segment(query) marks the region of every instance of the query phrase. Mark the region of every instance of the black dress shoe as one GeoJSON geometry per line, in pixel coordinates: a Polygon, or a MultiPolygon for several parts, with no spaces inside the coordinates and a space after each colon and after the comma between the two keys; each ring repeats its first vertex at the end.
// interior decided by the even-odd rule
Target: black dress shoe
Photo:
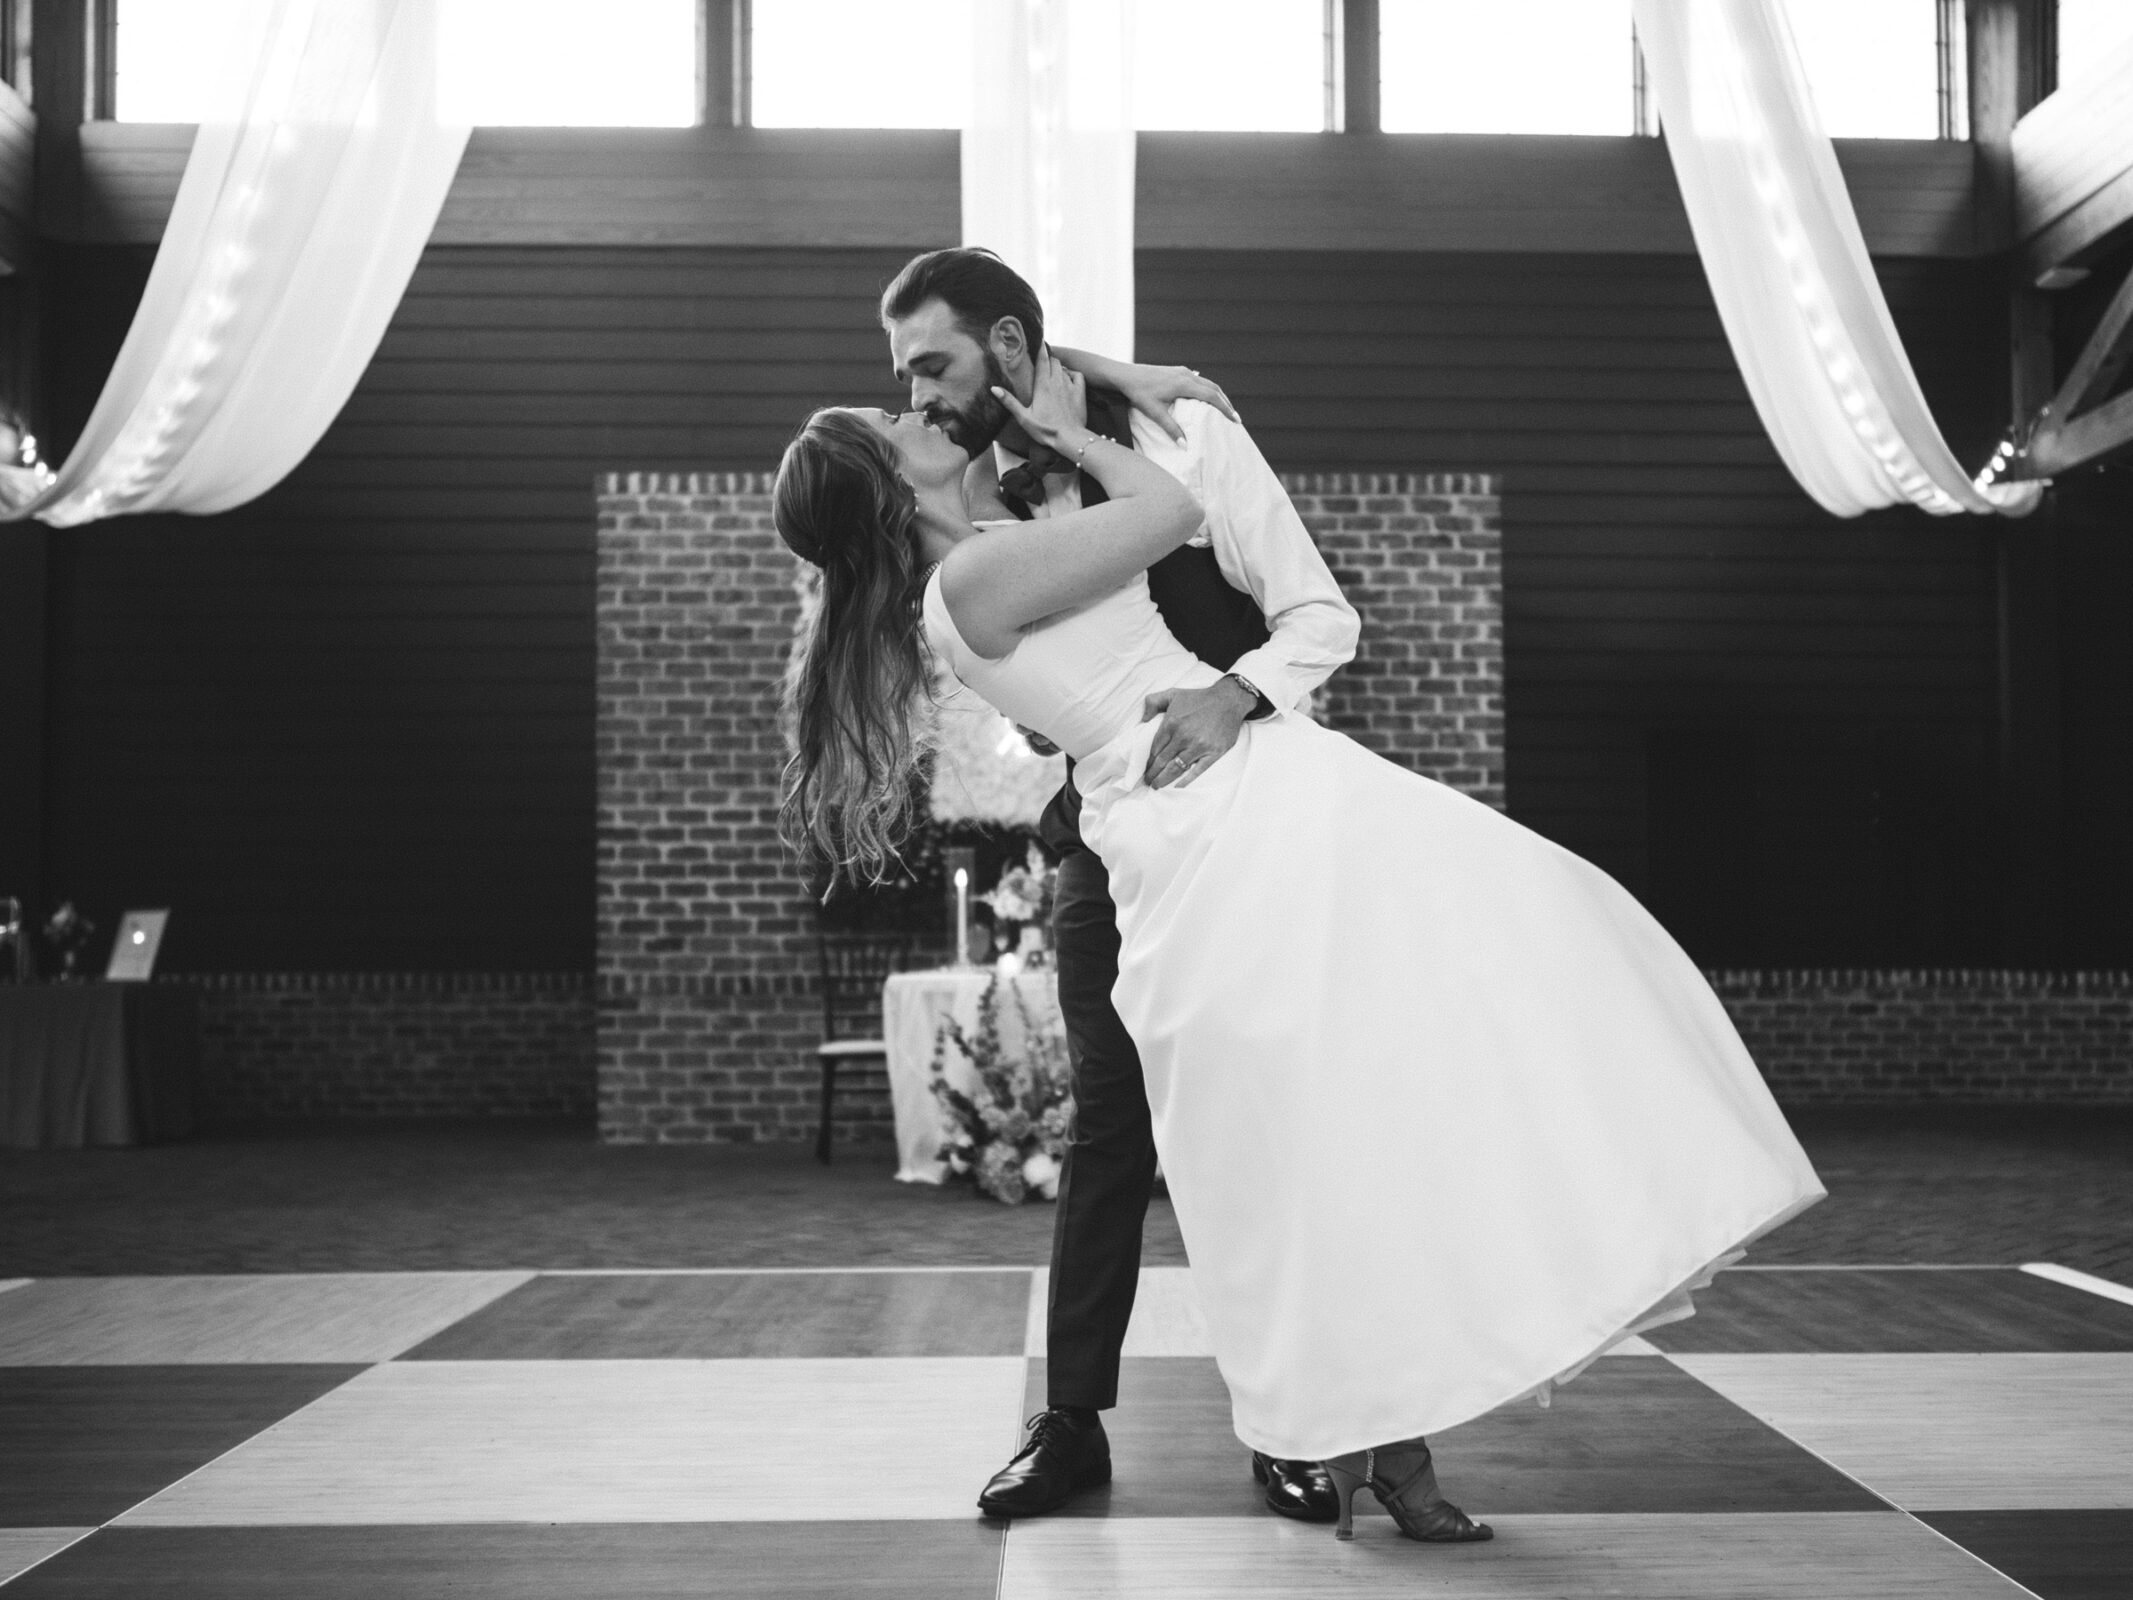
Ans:
{"type": "Polygon", "coordinates": [[[1272,1458],[1254,1450],[1251,1457],[1254,1480],[1265,1487],[1265,1502],[1272,1511],[1297,1520],[1316,1523],[1333,1522],[1338,1513],[1337,1494],[1321,1462],[1272,1458]]]}
{"type": "Polygon", "coordinates": [[[1030,1436],[1024,1448],[988,1482],[978,1499],[979,1509],[989,1515],[1009,1518],[1035,1516],[1059,1509],[1077,1492],[1109,1482],[1113,1473],[1108,1441],[1099,1418],[1091,1414],[1087,1422],[1077,1422],[1066,1410],[1054,1407],[1029,1419],[1030,1436]]]}

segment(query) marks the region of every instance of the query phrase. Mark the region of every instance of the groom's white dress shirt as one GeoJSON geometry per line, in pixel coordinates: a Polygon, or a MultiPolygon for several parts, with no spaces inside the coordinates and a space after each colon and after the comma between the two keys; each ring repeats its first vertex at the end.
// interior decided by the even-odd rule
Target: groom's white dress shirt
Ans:
{"type": "MultiPolygon", "coordinates": [[[[1143,414],[1133,413],[1130,424],[1137,449],[1188,487],[1204,509],[1204,522],[1188,543],[1212,548],[1225,579],[1257,602],[1272,634],[1267,643],[1241,657],[1229,670],[1248,681],[1277,707],[1295,708],[1354,656],[1360,624],[1276,476],[1244,428],[1202,401],[1177,401],[1172,413],[1187,435],[1181,445],[1143,414]]],[[[1047,499],[1033,508],[1038,519],[1082,509],[1079,474],[1069,472],[1046,477],[1047,499]]],[[[1002,473],[1023,464],[1022,458],[996,443],[995,462],[1002,473]]]]}

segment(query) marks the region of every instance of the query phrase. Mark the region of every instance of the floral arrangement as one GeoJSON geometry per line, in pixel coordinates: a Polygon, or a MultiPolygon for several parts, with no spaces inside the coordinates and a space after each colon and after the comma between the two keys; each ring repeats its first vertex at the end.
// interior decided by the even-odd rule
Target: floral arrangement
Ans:
{"type": "Polygon", "coordinates": [[[1001,980],[995,975],[979,999],[975,1035],[968,1035],[952,1017],[944,1021],[934,1046],[931,1088],[943,1108],[947,1136],[941,1151],[952,1176],[969,1178],[978,1190],[1010,1205],[1021,1204],[1033,1192],[1046,1199],[1055,1199],[1073,1109],[1065,1041],[1061,1032],[1040,1028],[1018,986],[1009,985],[1024,1040],[1024,1050],[1012,1055],[1003,1049],[1000,1026],[1001,980]],[[979,1082],[970,1094],[954,1087],[945,1075],[946,1051],[951,1042],[974,1069],[979,1082]]]}
{"type": "Polygon", "coordinates": [[[1029,846],[1024,865],[1005,868],[994,888],[975,898],[990,908],[997,926],[1036,925],[1041,927],[1048,921],[1057,873],[1046,861],[1041,849],[1034,843],[1029,846]]]}

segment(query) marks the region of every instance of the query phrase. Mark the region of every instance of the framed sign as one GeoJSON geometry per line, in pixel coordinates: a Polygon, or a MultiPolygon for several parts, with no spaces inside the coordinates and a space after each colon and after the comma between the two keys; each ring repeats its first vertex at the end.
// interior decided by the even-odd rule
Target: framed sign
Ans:
{"type": "Polygon", "coordinates": [[[146,981],[151,977],[166,924],[170,913],[165,910],[128,911],[122,919],[105,974],[107,981],[146,981]]]}

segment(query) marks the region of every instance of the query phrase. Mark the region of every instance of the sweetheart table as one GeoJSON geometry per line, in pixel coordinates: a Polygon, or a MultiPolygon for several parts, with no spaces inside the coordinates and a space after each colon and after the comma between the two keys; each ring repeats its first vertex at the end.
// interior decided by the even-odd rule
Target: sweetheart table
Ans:
{"type": "MultiPolygon", "coordinates": [[[[883,993],[883,1032],[895,1122],[899,1181],[941,1184],[949,1174],[939,1153],[943,1138],[942,1108],[931,1089],[933,1055],[944,1024],[951,1019],[969,1036],[975,1034],[981,998],[996,972],[989,966],[895,973],[887,979],[883,993]]],[[[998,1018],[1003,1052],[1013,1054],[1027,1048],[1021,1017],[1023,1008],[1046,1038],[1064,1039],[1058,1006],[1056,973],[1048,967],[1002,976],[998,1018]]],[[[944,1053],[944,1073],[955,1087],[968,1090],[977,1082],[974,1069],[951,1042],[944,1053]]]]}

